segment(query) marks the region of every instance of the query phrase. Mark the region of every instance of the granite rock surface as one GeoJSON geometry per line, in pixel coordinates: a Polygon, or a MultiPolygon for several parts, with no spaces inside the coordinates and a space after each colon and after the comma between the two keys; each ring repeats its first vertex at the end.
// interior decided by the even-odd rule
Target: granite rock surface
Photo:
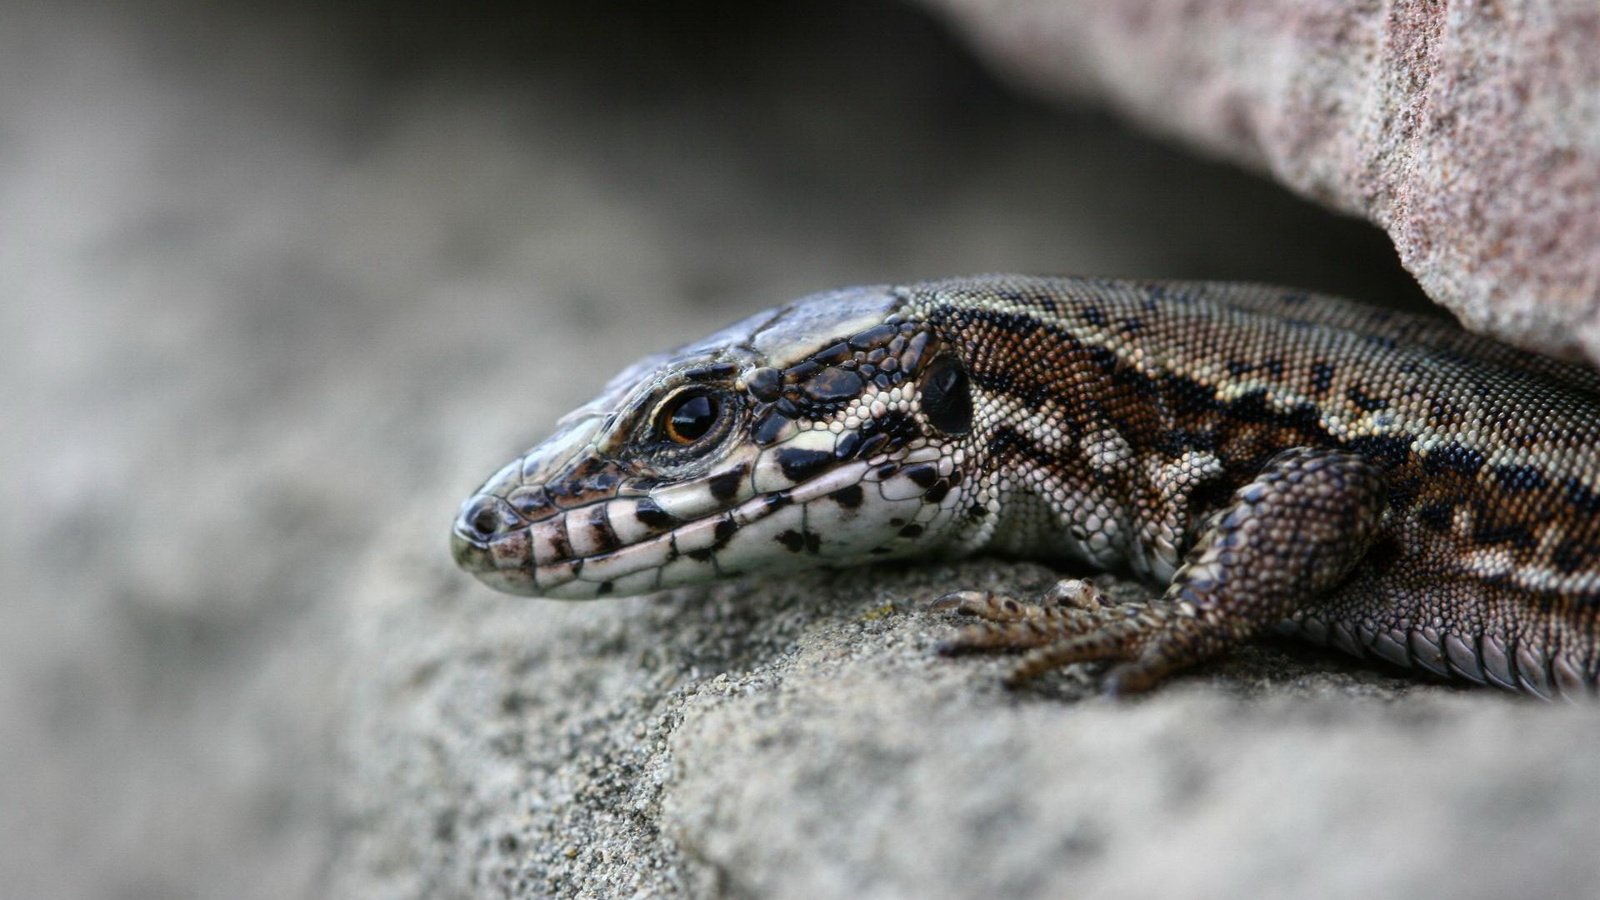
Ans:
{"type": "Polygon", "coordinates": [[[1586,0],[1444,3],[1419,0],[1355,3],[1344,0],[1236,0],[1213,3],[1065,0],[925,0],[955,21],[1000,67],[1048,94],[1104,105],[1149,129],[1257,170],[1306,196],[1380,225],[1425,291],[1469,326],[1544,352],[1600,359],[1600,52],[1600,9],[1586,0]]]}

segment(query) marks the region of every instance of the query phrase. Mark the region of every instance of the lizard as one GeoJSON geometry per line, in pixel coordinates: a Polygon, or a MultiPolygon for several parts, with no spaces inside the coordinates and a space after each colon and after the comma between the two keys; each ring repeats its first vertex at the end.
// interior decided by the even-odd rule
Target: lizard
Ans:
{"type": "Polygon", "coordinates": [[[561,419],[553,436],[500,470],[460,506],[451,534],[453,558],[487,585],[512,593],[567,598],[633,595],[725,577],[901,558],[989,553],[1127,573],[1153,589],[1149,602],[1110,602],[1087,580],[1067,578],[1033,602],[979,591],[954,591],[929,606],[974,617],[937,647],[941,652],[1020,651],[1008,685],[1072,663],[1099,662],[1106,692],[1133,693],[1272,631],[1438,676],[1551,698],[1594,696],[1600,674],[1600,373],[1473,335],[1451,322],[1376,308],[1313,292],[1252,284],[990,275],[829,291],[745,319],[709,337],[626,368],[594,400],[561,419]]]}

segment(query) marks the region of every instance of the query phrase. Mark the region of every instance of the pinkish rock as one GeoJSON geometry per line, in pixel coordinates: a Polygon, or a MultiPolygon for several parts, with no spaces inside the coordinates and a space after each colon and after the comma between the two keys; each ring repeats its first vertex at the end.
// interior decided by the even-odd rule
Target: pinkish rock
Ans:
{"type": "Polygon", "coordinates": [[[943,10],[1007,70],[1053,94],[1101,102],[1152,130],[1172,135],[1219,156],[1269,172],[1284,185],[1336,208],[1360,215],[1383,227],[1426,292],[1472,327],[1541,351],[1600,359],[1600,6],[1590,0],[1490,0],[1450,3],[1419,0],[1220,0],[1216,2],[1057,0],[924,0],[943,10]]]}

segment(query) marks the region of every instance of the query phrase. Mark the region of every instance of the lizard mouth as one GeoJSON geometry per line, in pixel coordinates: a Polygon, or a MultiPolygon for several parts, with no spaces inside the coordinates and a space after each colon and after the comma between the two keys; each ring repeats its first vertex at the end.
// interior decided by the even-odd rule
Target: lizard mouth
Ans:
{"type": "Polygon", "coordinates": [[[671,513],[649,495],[617,496],[555,511],[530,521],[518,516],[505,499],[490,493],[479,493],[460,509],[452,535],[452,553],[457,563],[492,588],[521,595],[574,599],[645,594],[677,586],[746,573],[793,570],[854,560],[893,557],[911,550],[920,527],[908,530],[905,524],[916,518],[921,505],[908,491],[902,500],[893,490],[898,475],[888,473],[881,464],[852,459],[783,490],[762,492],[697,511],[674,505],[671,513]],[[870,522],[861,517],[861,497],[868,492],[878,495],[870,522]],[[887,511],[898,515],[879,522],[887,511]]]}

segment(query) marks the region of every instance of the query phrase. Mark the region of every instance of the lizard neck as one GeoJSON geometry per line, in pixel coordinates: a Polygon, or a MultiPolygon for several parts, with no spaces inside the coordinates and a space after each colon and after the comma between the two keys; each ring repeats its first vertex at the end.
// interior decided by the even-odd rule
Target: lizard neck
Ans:
{"type": "Polygon", "coordinates": [[[970,303],[946,290],[928,302],[921,313],[961,355],[972,377],[976,428],[965,438],[972,463],[966,473],[970,494],[987,513],[956,534],[958,547],[1122,570],[1155,584],[1169,580],[1193,540],[1193,523],[1209,508],[1224,501],[1237,480],[1217,449],[1195,439],[1174,411],[1184,408],[1185,398],[1172,396],[1175,382],[1164,376],[1159,355],[1141,333],[1145,319],[1156,314],[1134,298],[1121,305],[1101,296],[1097,305],[1021,293],[1009,301],[1003,291],[970,303]]]}
{"type": "MultiPolygon", "coordinates": [[[[1174,534],[1155,534],[1149,524],[1153,511],[1140,501],[1152,494],[1146,473],[1161,466],[1149,446],[1116,426],[1095,403],[1083,402],[1086,397],[1114,398],[1119,388],[1103,378],[1088,391],[1079,365],[1058,358],[1028,374],[1014,368],[1004,373],[986,368],[986,359],[971,360],[975,417],[978,426],[967,438],[963,478],[970,501],[968,521],[952,538],[961,552],[986,552],[1129,571],[1155,581],[1171,576],[1182,541],[1174,534]],[[1020,373],[1040,376],[1023,381],[1020,373]]],[[[1137,399],[1127,397],[1124,409],[1137,399]]]]}

